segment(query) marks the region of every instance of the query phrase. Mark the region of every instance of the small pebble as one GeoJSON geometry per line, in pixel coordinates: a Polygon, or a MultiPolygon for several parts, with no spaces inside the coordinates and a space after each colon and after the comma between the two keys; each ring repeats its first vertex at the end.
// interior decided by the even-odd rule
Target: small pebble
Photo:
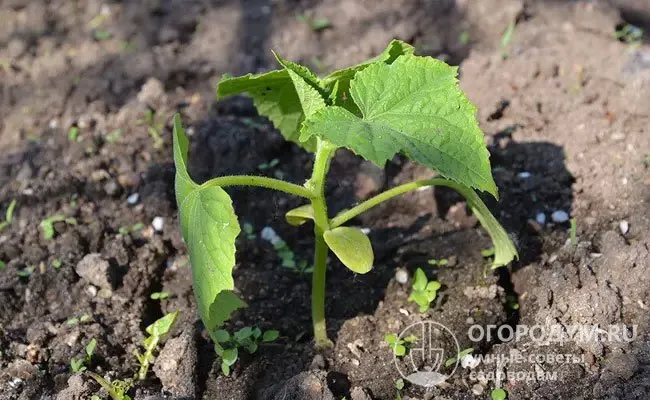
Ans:
{"type": "Polygon", "coordinates": [[[261,231],[260,235],[262,239],[269,242],[274,245],[280,241],[281,239],[274,230],[273,228],[266,226],[261,231]]]}
{"type": "Polygon", "coordinates": [[[395,277],[396,281],[401,284],[405,284],[408,282],[409,276],[408,272],[404,269],[398,269],[396,272],[395,277]]]}
{"type": "Polygon", "coordinates": [[[484,387],[483,386],[479,384],[475,384],[472,388],[472,393],[478,396],[482,395],[484,391],[484,387]]]}
{"type": "Polygon", "coordinates": [[[562,210],[557,210],[552,213],[551,218],[555,223],[561,223],[566,222],[570,219],[568,213],[562,210]]]}
{"type": "Polygon", "coordinates": [[[324,357],[322,355],[318,354],[316,355],[315,355],[311,363],[310,368],[311,369],[325,369],[326,366],[324,357]]]}
{"type": "Polygon", "coordinates": [[[624,220],[621,220],[619,223],[619,227],[622,234],[625,235],[628,233],[629,229],[629,225],[628,221],[624,220]]]}
{"type": "Polygon", "coordinates": [[[87,291],[91,297],[95,297],[97,295],[98,291],[98,290],[95,286],[91,285],[90,284],[87,288],[87,291]]]}
{"type": "Polygon", "coordinates": [[[371,229],[369,228],[361,228],[361,230],[360,228],[361,232],[367,235],[371,232],[371,229]]]}
{"type": "Polygon", "coordinates": [[[524,171],[517,174],[518,178],[522,179],[526,179],[530,177],[531,175],[531,173],[526,171],[524,171]]]}
{"type": "Polygon", "coordinates": [[[156,232],[162,232],[164,227],[164,218],[159,216],[157,216],[153,219],[152,224],[152,226],[156,232]]]}
{"type": "Polygon", "coordinates": [[[139,199],[139,194],[137,193],[132,193],[127,199],[127,203],[131,205],[138,203],[139,199]]]}
{"type": "Polygon", "coordinates": [[[536,215],[535,220],[538,224],[543,225],[546,223],[546,216],[545,214],[541,212],[536,215]]]}

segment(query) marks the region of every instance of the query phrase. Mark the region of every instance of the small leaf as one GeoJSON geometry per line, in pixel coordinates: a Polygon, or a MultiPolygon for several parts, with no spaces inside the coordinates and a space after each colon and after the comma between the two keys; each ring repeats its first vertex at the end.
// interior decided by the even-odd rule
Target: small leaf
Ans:
{"type": "Polygon", "coordinates": [[[187,160],[189,143],[181,123],[180,117],[177,113],[174,119],[174,160],[176,169],[175,188],[182,234],[187,245],[192,267],[192,277],[199,313],[208,332],[212,332],[230,317],[231,313],[247,305],[233,293],[234,287],[232,273],[235,263],[235,239],[241,231],[229,196],[221,187],[196,184],[190,177],[187,171],[187,160]]]}
{"type": "Polygon", "coordinates": [[[413,290],[416,291],[424,291],[428,282],[428,280],[424,272],[421,268],[418,268],[415,273],[414,277],[413,286],[413,290]]]}
{"type": "Polygon", "coordinates": [[[222,361],[229,366],[231,366],[237,361],[238,357],[238,352],[237,348],[232,348],[234,349],[228,349],[224,350],[221,356],[222,357],[222,361]]]}
{"type": "Polygon", "coordinates": [[[6,212],[6,216],[5,220],[7,224],[11,224],[13,220],[13,215],[16,204],[16,199],[12,200],[8,207],[6,212]]]}
{"type": "Polygon", "coordinates": [[[405,355],[406,353],[406,348],[405,346],[400,344],[397,344],[393,346],[393,348],[394,354],[399,357],[401,357],[405,355]]]}
{"type": "Polygon", "coordinates": [[[254,343],[251,343],[246,347],[249,353],[252,354],[256,352],[258,348],[258,344],[253,342],[254,343]]]}
{"type": "Polygon", "coordinates": [[[495,388],[497,389],[492,390],[491,395],[491,399],[494,400],[505,400],[507,397],[507,393],[504,389],[500,388],[495,388]]]}
{"type": "Polygon", "coordinates": [[[279,337],[279,332],[276,330],[269,330],[265,332],[264,332],[262,340],[264,342],[272,342],[278,339],[279,337]]]}
{"type": "Polygon", "coordinates": [[[230,366],[226,363],[223,361],[222,360],[221,369],[224,376],[229,376],[230,374],[230,366]]]}
{"type": "Polygon", "coordinates": [[[245,327],[235,332],[234,336],[236,340],[241,342],[242,341],[251,337],[253,333],[253,329],[250,327],[245,327]]]}
{"type": "Polygon", "coordinates": [[[262,335],[262,331],[257,327],[253,329],[253,337],[256,339],[260,338],[262,335]]]}
{"type": "Polygon", "coordinates": [[[169,313],[157,320],[152,324],[146,328],[146,332],[155,337],[159,338],[165,335],[169,332],[175,321],[179,313],[178,311],[169,313]]]}
{"type": "Polygon", "coordinates": [[[403,338],[403,340],[404,342],[412,344],[417,342],[418,340],[419,339],[415,336],[413,335],[409,335],[403,338]]]}
{"type": "Polygon", "coordinates": [[[230,335],[227,331],[222,329],[218,329],[213,333],[212,338],[218,343],[224,343],[229,341],[230,339],[230,335]]]}
{"type": "Polygon", "coordinates": [[[384,337],[384,341],[391,345],[395,344],[397,341],[397,336],[394,334],[386,334],[384,337]]]}
{"type": "Polygon", "coordinates": [[[337,146],[345,147],[380,166],[384,164],[398,153],[402,153],[413,160],[438,171],[442,175],[456,182],[485,191],[497,196],[497,189],[491,174],[489,156],[482,132],[475,117],[476,109],[457,85],[457,69],[433,58],[404,55],[399,57],[391,64],[375,63],[358,72],[350,83],[350,94],[360,111],[360,116],[343,107],[331,106],[320,110],[306,120],[301,131],[301,141],[317,136],[337,146]]]}
{"type": "Polygon", "coordinates": [[[338,227],[324,232],[324,240],[344,265],[354,272],[361,274],[365,274],[373,268],[374,256],[370,241],[366,235],[360,230],[356,228],[346,227],[338,227]]]}
{"type": "Polygon", "coordinates": [[[97,343],[96,339],[94,337],[87,345],[85,349],[86,354],[88,358],[92,357],[92,356],[94,353],[97,343]]]}
{"type": "Polygon", "coordinates": [[[430,281],[426,286],[426,291],[435,292],[439,290],[441,286],[441,283],[437,281],[430,281]]]}
{"type": "Polygon", "coordinates": [[[293,226],[298,226],[303,224],[309,220],[313,220],[314,218],[313,208],[311,204],[307,204],[293,209],[289,211],[284,215],[288,223],[293,226]]]}

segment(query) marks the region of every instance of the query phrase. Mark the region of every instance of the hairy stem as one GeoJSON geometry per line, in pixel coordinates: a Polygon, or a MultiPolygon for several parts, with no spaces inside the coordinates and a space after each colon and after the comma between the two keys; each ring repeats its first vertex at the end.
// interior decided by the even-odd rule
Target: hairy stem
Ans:
{"type": "Polygon", "coordinates": [[[313,193],[305,187],[277,179],[260,176],[236,175],[232,175],[230,176],[224,176],[212,179],[202,184],[203,187],[218,186],[222,187],[231,186],[251,186],[262,187],[271,189],[302,197],[309,199],[313,197],[313,193]]]}
{"type": "Polygon", "coordinates": [[[326,176],[329,169],[330,161],[335,149],[332,145],[319,140],[311,178],[306,184],[307,189],[312,193],[311,201],[314,213],[314,219],[315,225],[314,229],[315,235],[314,268],[312,279],[312,316],[315,342],[317,348],[330,347],[334,344],[327,337],[325,314],[325,288],[328,247],[324,240],[323,233],[329,229],[329,221],[324,192],[326,176]]]}
{"type": "Polygon", "coordinates": [[[395,187],[377,195],[365,201],[350,209],[343,211],[330,220],[330,229],[338,227],[366,211],[382,203],[395,197],[413,190],[423,187],[436,185],[449,187],[463,194],[467,190],[463,186],[449,180],[442,178],[433,178],[435,179],[421,180],[408,183],[395,187]]]}

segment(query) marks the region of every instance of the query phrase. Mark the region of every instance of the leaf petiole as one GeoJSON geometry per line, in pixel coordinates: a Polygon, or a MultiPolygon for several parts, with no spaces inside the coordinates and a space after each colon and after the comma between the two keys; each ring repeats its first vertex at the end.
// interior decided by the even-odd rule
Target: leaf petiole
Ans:
{"type": "Polygon", "coordinates": [[[260,176],[235,175],[214,178],[202,184],[201,188],[213,187],[216,186],[220,187],[235,186],[251,186],[268,188],[309,199],[315,196],[313,192],[302,186],[288,182],[272,178],[260,176]]]}

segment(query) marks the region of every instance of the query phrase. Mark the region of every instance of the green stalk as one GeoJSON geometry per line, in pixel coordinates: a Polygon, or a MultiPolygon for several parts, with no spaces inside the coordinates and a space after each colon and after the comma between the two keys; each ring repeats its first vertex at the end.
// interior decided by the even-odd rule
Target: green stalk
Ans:
{"type": "Polygon", "coordinates": [[[313,197],[313,193],[305,187],[280,180],[261,176],[235,175],[230,176],[224,176],[212,179],[200,185],[203,187],[220,186],[218,187],[235,186],[251,186],[262,187],[271,189],[306,198],[310,198],[313,197]]]}
{"type": "Polygon", "coordinates": [[[442,178],[433,178],[435,179],[421,180],[404,184],[388,190],[373,197],[365,201],[350,209],[341,212],[330,221],[330,229],[338,227],[364,212],[392,198],[416,189],[423,187],[436,185],[449,187],[457,191],[462,194],[466,193],[466,188],[452,181],[442,178]]]}
{"type": "Polygon", "coordinates": [[[315,343],[317,348],[332,347],[333,343],[327,337],[325,313],[325,289],[328,248],[323,235],[325,231],[329,230],[329,221],[324,192],[326,176],[329,169],[330,161],[336,148],[330,144],[319,140],[311,179],[304,185],[312,193],[311,202],[314,212],[314,219],[315,225],[314,229],[315,237],[314,266],[312,277],[312,317],[315,343]]]}

